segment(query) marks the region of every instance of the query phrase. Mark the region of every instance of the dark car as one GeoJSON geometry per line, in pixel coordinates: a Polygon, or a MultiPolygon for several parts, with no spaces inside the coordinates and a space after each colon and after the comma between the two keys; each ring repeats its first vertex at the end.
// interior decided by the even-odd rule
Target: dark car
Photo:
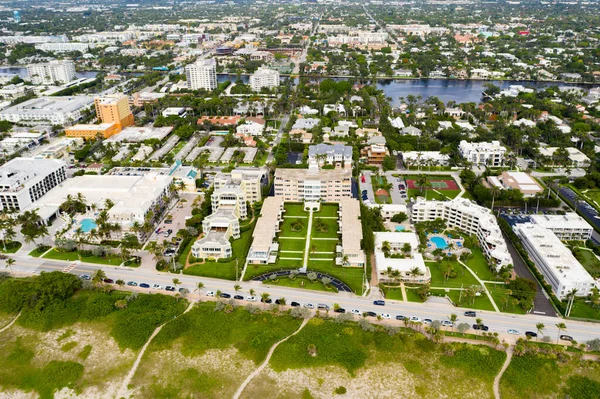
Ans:
{"type": "Polygon", "coordinates": [[[377,317],[377,314],[374,312],[370,311],[366,311],[365,314],[366,316],[371,317],[377,317]]]}
{"type": "Polygon", "coordinates": [[[299,307],[300,305],[300,303],[294,301],[292,302],[291,302],[290,306],[295,307],[299,307]]]}
{"type": "Polygon", "coordinates": [[[81,275],[80,278],[84,280],[89,280],[92,278],[88,275],[81,275]]]}
{"type": "Polygon", "coordinates": [[[165,290],[172,292],[174,292],[176,290],[175,287],[171,286],[167,286],[166,285],[165,290]]]}
{"type": "Polygon", "coordinates": [[[181,287],[183,288],[179,288],[179,290],[178,290],[180,294],[187,294],[189,293],[189,289],[185,288],[181,287]]]}
{"type": "Polygon", "coordinates": [[[140,282],[139,287],[144,288],[150,288],[150,285],[146,283],[141,283],[140,282]]]}
{"type": "Polygon", "coordinates": [[[478,330],[487,331],[489,330],[489,327],[485,325],[473,324],[473,326],[472,326],[474,330],[478,330]]]}
{"type": "Polygon", "coordinates": [[[268,298],[267,299],[261,298],[261,302],[269,304],[272,303],[272,299],[268,298]]]}
{"type": "Polygon", "coordinates": [[[127,285],[130,286],[138,286],[138,284],[137,283],[133,281],[131,281],[127,282],[127,285]]]}
{"type": "Polygon", "coordinates": [[[531,337],[533,338],[537,337],[537,333],[535,332],[530,331],[526,331],[525,334],[527,337],[531,337]]]}
{"type": "Polygon", "coordinates": [[[234,295],[234,299],[238,300],[242,300],[245,298],[241,295],[234,295]]]}
{"type": "Polygon", "coordinates": [[[276,298],[275,303],[279,305],[283,305],[284,303],[285,302],[279,299],[277,299],[276,298]]]}
{"type": "Polygon", "coordinates": [[[568,335],[560,335],[560,339],[562,340],[569,341],[573,341],[573,337],[568,335]]]}
{"type": "Polygon", "coordinates": [[[476,312],[474,311],[466,311],[468,312],[464,312],[464,316],[471,317],[476,317],[476,312]]]}
{"type": "Polygon", "coordinates": [[[103,280],[104,282],[105,283],[111,284],[114,283],[114,280],[109,278],[106,278],[103,280]]]}
{"type": "Polygon", "coordinates": [[[405,316],[401,315],[397,315],[396,318],[396,320],[405,320],[406,318],[405,316]]]}
{"type": "Polygon", "coordinates": [[[376,305],[381,306],[385,306],[385,301],[383,300],[377,300],[373,301],[373,304],[376,305]]]}
{"type": "Polygon", "coordinates": [[[335,311],[333,312],[340,313],[346,313],[346,310],[343,308],[337,308],[333,310],[335,311]]]}
{"type": "Polygon", "coordinates": [[[231,295],[227,293],[221,293],[220,296],[222,298],[228,299],[231,298],[231,295]]]}

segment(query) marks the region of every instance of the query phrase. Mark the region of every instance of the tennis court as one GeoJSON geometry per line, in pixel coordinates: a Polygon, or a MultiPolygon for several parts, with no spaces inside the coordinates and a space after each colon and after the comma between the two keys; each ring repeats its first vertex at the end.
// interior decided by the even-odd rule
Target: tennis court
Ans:
{"type": "MultiPolygon", "coordinates": [[[[438,190],[459,190],[458,186],[454,180],[430,180],[430,188],[438,190]]],[[[415,180],[407,180],[407,184],[409,189],[416,189],[420,188],[420,187],[415,180]]]]}

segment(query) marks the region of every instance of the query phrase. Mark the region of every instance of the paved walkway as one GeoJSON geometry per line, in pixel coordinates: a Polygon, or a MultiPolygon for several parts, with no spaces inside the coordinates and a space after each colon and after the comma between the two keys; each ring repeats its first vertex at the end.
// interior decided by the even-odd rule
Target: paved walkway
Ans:
{"type": "Polygon", "coordinates": [[[310,319],[311,318],[305,318],[297,330],[276,343],[271,347],[265,359],[262,364],[251,373],[243,382],[235,393],[232,399],[238,399],[246,387],[266,366],[269,362],[272,355],[274,351],[279,345],[298,333],[303,329],[310,319]]]}
{"type": "MultiPolygon", "coordinates": [[[[309,233],[306,238],[305,250],[304,251],[303,269],[306,270],[309,256],[310,246],[310,244],[311,238],[309,233]]],[[[312,207],[309,211],[309,218],[308,227],[307,231],[309,232],[313,231],[312,230],[313,212],[312,207]]]]}
{"type": "Polygon", "coordinates": [[[495,399],[500,399],[501,397],[499,389],[499,384],[502,376],[505,371],[509,365],[511,361],[513,353],[513,347],[511,346],[506,351],[507,355],[506,359],[501,369],[494,379],[493,388],[495,399]]]}
{"type": "Polygon", "coordinates": [[[403,297],[403,302],[408,302],[406,290],[404,282],[401,282],[400,286],[402,295],[403,297]]]}
{"type": "Polygon", "coordinates": [[[500,312],[500,311],[492,297],[483,281],[478,277],[476,273],[474,273],[472,269],[471,269],[463,262],[459,259],[458,262],[466,268],[476,279],[480,285],[481,285],[489,299],[496,312],[500,312]]]}
{"type": "Polygon", "coordinates": [[[4,332],[5,331],[11,327],[16,321],[19,317],[21,313],[20,311],[8,324],[0,329],[0,333],[4,332]]]}

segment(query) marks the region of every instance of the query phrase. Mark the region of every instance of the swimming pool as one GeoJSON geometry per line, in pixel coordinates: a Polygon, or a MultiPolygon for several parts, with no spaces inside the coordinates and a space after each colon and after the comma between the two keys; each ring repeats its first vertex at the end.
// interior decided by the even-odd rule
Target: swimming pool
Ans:
{"type": "Polygon", "coordinates": [[[438,249],[443,249],[447,248],[447,243],[445,239],[441,237],[437,236],[433,236],[435,237],[431,237],[430,240],[433,244],[435,244],[438,249]]]}
{"type": "Polygon", "coordinates": [[[405,227],[403,226],[396,226],[395,229],[398,232],[404,231],[405,229],[405,227]]]}
{"type": "Polygon", "coordinates": [[[93,229],[94,229],[98,226],[97,225],[93,219],[89,218],[85,218],[80,221],[81,230],[85,233],[87,233],[93,229]]]}

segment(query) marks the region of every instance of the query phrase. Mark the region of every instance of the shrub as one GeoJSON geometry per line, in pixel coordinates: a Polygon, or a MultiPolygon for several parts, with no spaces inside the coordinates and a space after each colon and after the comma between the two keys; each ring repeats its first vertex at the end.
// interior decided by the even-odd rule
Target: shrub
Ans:
{"type": "Polygon", "coordinates": [[[347,390],[344,386],[340,386],[335,389],[334,393],[340,395],[346,394],[347,390]]]}

